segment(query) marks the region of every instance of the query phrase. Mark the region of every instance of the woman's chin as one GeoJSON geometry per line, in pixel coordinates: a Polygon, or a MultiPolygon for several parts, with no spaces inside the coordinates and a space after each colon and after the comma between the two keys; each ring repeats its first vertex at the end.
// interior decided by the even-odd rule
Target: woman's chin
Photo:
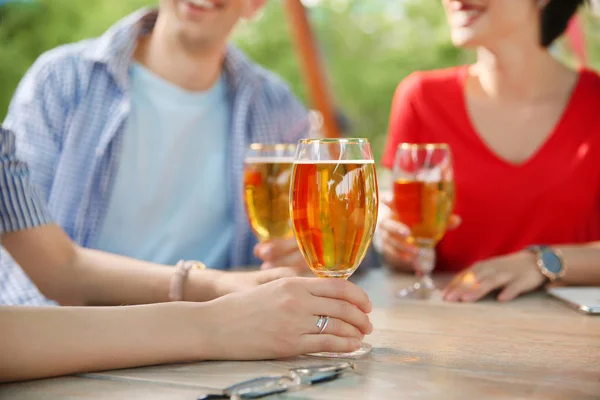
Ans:
{"type": "Polygon", "coordinates": [[[453,32],[451,37],[453,43],[455,47],[460,48],[474,48],[480,45],[480,43],[475,36],[468,34],[464,32],[453,32]]]}

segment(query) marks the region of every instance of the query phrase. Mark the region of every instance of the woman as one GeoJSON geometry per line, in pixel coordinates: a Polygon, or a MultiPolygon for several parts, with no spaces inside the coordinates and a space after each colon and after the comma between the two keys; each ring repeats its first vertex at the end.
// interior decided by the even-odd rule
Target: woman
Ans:
{"type": "Polygon", "coordinates": [[[14,157],[14,135],[0,127],[0,233],[3,245],[46,295],[69,304],[135,304],[153,301],[173,301],[161,305],[114,307],[0,307],[0,324],[2,335],[0,343],[0,382],[44,377],[95,370],[113,369],[181,361],[225,359],[240,360],[285,357],[320,351],[352,351],[360,348],[360,340],[373,329],[367,315],[372,309],[366,293],[347,281],[303,278],[286,278],[264,283],[290,274],[284,269],[257,273],[229,274],[205,270],[189,272],[191,263],[181,263],[175,270],[76,247],[61,229],[52,224],[34,188],[29,185],[26,167],[14,157]],[[329,316],[323,327],[316,326],[322,314],[329,316]],[[205,301],[201,303],[183,303],[183,299],[205,301]]]}
{"type": "MultiPolygon", "coordinates": [[[[549,280],[560,280],[566,284],[600,284],[600,95],[600,76],[589,70],[574,71],[553,58],[547,48],[562,34],[583,0],[442,0],[451,29],[452,40],[456,46],[476,49],[477,59],[474,65],[412,74],[399,85],[393,103],[389,136],[383,162],[386,167],[392,168],[397,147],[400,142],[449,143],[454,156],[456,195],[455,211],[463,222],[450,231],[437,247],[438,271],[462,272],[442,292],[447,301],[477,301],[492,291],[499,290],[498,300],[510,300],[523,293],[537,289],[549,280]]],[[[379,228],[381,252],[391,268],[401,271],[410,271],[415,251],[405,242],[405,229],[392,215],[382,221],[379,228]]]]}

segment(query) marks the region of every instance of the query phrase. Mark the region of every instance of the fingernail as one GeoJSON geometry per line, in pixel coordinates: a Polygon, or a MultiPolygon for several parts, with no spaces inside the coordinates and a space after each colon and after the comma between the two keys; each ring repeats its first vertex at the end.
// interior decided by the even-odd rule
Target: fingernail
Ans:
{"type": "Polygon", "coordinates": [[[361,347],[362,346],[361,341],[354,339],[353,339],[351,343],[351,348],[354,350],[359,350],[361,347]]]}
{"type": "Polygon", "coordinates": [[[458,295],[456,293],[452,292],[448,294],[447,294],[445,298],[445,300],[450,302],[454,302],[458,300],[458,295]]]}
{"type": "Polygon", "coordinates": [[[410,233],[410,231],[405,229],[400,228],[396,228],[395,231],[396,234],[403,236],[408,236],[410,233]]]}
{"type": "Polygon", "coordinates": [[[471,302],[476,300],[476,295],[472,294],[466,294],[462,296],[462,300],[467,302],[471,302]]]}
{"type": "Polygon", "coordinates": [[[269,262],[266,262],[262,264],[261,269],[265,270],[267,269],[271,269],[275,268],[275,265],[269,262]]]}
{"type": "Polygon", "coordinates": [[[260,252],[261,257],[264,258],[269,258],[272,252],[272,247],[268,245],[267,245],[263,247],[263,248],[260,252]]]}

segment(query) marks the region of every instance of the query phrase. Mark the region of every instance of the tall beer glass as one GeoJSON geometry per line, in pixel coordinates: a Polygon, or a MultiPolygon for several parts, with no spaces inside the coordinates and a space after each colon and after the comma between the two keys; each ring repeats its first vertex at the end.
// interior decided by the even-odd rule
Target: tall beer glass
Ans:
{"type": "Polygon", "coordinates": [[[247,213],[251,228],[259,241],[265,241],[276,238],[286,238],[292,236],[289,206],[290,181],[296,145],[286,144],[262,144],[256,143],[250,145],[246,154],[244,176],[244,199],[247,213]]]}
{"type": "MultiPolygon", "coordinates": [[[[290,202],[293,229],[301,251],[311,270],[320,278],[332,278],[347,279],[352,275],[364,258],[371,242],[376,225],[378,209],[378,191],[376,174],[372,151],[367,139],[306,139],[299,142],[293,168],[290,202]]],[[[370,352],[372,347],[364,342],[362,347],[355,352],[346,354],[334,353],[320,353],[315,355],[326,357],[358,357],[370,352]]]]}
{"type": "Polygon", "coordinates": [[[435,248],[446,232],[449,218],[452,212],[455,198],[452,163],[452,159],[449,147],[445,144],[417,144],[403,143],[398,147],[393,172],[394,179],[393,188],[394,195],[393,204],[393,209],[399,221],[410,229],[409,242],[416,245],[419,249],[415,263],[415,269],[420,278],[415,284],[399,292],[399,297],[408,297],[422,299],[429,298],[436,289],[431,277],[435,264],[435,248]]]}

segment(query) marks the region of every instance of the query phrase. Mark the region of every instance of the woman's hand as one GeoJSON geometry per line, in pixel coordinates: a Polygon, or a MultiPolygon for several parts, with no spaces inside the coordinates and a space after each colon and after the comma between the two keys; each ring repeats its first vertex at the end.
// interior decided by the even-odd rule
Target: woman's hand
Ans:
{"type": "Polygon", "coordinates": [[[249,290],[261,285],[278,279],[297,276],[296,272],[291,268],[275,268],[262,271],[224,271],[209,269],[198,271],[191,271],[184,290],[184,298],[188,301],[206,301],[210,300],[233,293],[249,290]]]}
{"type": "Polygon", "coordinates": [[[260,269],[270,269],[280,267],[290,267],[301,273],[309,271],[308,265],[300,251],[295,237],[291,237],[284,239],[273,239],[269,241],[259,243],[255,246],[254,251],[255,256],[264,261],[260,269]]]}
{"type": "Polygon", "coordinates": [[[525,251],[494,258],[478,263],[457,275],[443,291],[442,294],[445,300],[450,301],[476,302],[494,290],[502,289],[497,298],[500,301],[510,301],[522,294],[535,290],[543,285],[546,279],[537,266],[535,260],[535,254],[525,251]]]}
{"type": "Polygon", "coordinates": [[[269,270],[259,271],[222,272],[215,282],[216,293],[218,297],[233,293],[252,289],[260,285],[284,278],[293,277],[297,276],[296,272],[291,268],[275,268],[269,270]]]}
{"type": "MultiPolygon", "coordinates": [[[[393,211],[392,196],[382,196],[382,202],[385,207],[382,210],[379,222],[377,235],[379,236],[377,242],[378,251],[382,254],[387,265],[393,269],[402,272],[412,272],[414,269],[414,262],[418,253],[418,248],[413,244],[408,241],[410,234],[410,229],[405,225],[400,222],[398,217],[393,211]]],[[[461,218],[457,215],[451,215],[448,224],[448,230],[456,229],[461,223],[461,218]]]]}
{"type": "Polygon", "coordinates": [[[282,358],[323,351],[334,352],[350,352],[359,348],[364,335],[371,333],[373,329],[367,314],[372,310],[372,306],[365,292],[354,284],[341,279],[287,278],[266,284],[249,291],[229,295],[205,304],[211,307],[205,318],[197,323],[206,325],[210,352],[207,359],[232,359],[241,360],[282,358]],[[320,328],[316,325],[320,315],[330,316],[330,321],[323,333],[319,334],[320,328]]]}

